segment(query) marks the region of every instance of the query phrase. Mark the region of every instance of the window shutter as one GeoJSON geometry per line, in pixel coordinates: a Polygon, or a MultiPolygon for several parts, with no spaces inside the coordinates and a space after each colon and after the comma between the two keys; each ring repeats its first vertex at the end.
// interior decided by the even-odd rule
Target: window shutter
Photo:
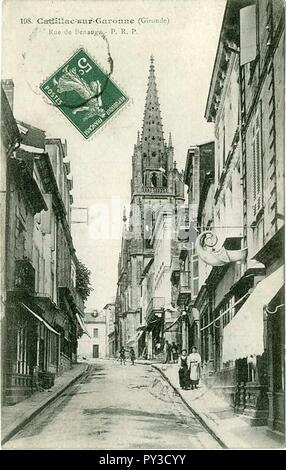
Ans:
{"type": "Polygon", "coordinates": [[[256,43],[256,5],[250,5],[240,10],[240,65],[244,65],[254,60],[256,57],[257,48],[256,43]]]}
{"type": "MultiPolygon", "coordinates": [[[[257,184],[256,167],[256,151],[255,140],[255,136],[254,136],[252,144],[253,162],[253,199],[255,202],[256,198],[256,190],[257,184]]],[[[254,214],[255,216],[255,212],[254,210],[254,214]]]]}
{"type": "Polygon", "coordinates": [[[252,142],[253,164],[253,214],[255,218],[262,207],[263,202],[262,193],[262,188],[263,184],[262,177],[262,155],[261,120],[261,108],[260,105],[256,114],[253,126],[252,142]]]}

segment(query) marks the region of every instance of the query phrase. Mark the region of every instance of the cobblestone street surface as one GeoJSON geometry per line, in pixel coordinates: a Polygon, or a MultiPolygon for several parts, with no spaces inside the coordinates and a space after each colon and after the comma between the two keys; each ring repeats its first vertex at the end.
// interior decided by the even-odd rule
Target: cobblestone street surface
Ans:
{"type": "Polygon", "coordinates": [[[219,449],[220,445],[204,428],[191,412],[187,408],[172,388],[161,376],[159,372],[148,365],[138,364],[132,367],[129,363],[121,367],[118,362],[111,361],[99,361],[95,364],[91,364],[86,374],[83,376],[4,445],[3,449],[197,449],[210,448],[219,449]]]}

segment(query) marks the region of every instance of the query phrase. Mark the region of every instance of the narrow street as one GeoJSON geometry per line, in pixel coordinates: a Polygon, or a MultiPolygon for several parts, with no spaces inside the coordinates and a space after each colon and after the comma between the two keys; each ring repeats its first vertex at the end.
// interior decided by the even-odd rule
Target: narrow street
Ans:
{"type": "Polygon", "coordinates": [[[139,364],[131,366],[129,362],[124,366],[120,366],[119,362],[103,360],[90,365],[87,373],[4,445],[4,449],[185,449],[220,448],[219,444],[202,426],[186,407],[170,386],[163,379],[159,373],[150,366],[139,364]]]}

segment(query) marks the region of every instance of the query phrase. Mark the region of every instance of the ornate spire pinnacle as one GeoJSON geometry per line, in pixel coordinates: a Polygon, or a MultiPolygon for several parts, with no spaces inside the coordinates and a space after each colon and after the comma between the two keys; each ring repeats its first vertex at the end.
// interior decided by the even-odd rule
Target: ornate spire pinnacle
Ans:
{"type": "Polygon", "coordinates": [[[137,145],[140,145],[140,133],[138,130],[137,135],[137,145]]]}
{"type": "Polygon", "coordinates": [[[160,108],[157,89],[155,75],[154,59],[151,55],[150,61],[149,76],[148,80],[147,93],[145,105],[143,124],[142,135],[142,147],[145,152],[151,151],[153,154],[160,150],[164,149],[164,144],[163,129],[161,117],[160,108]]]}
{"type": "Polygon", "coordinates": [[[169,141],[168,146],[170,147],[174,146],[172,144],[172,136],[170,131],[169,136],[169,141]]]}
{"type": "Polygon", "coordinates": [[[122,219],[125,224],[127,220],[126,212],[126,208],[124,205],[123,212],[123,219],[122,219]]]}

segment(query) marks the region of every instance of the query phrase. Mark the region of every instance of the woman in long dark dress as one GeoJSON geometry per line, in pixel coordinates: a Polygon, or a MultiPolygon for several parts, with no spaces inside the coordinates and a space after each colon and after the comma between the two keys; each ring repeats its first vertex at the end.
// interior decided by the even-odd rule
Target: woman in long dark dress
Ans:
{"type": "Polygon", "coordinates": [[[190,381],[189,368],[187,350],[183,349],[179,357],[178,361],[178,365],[179,383],[181,388],[186,390],[187,389],[188,389],[190,385],[190,381]]]}

